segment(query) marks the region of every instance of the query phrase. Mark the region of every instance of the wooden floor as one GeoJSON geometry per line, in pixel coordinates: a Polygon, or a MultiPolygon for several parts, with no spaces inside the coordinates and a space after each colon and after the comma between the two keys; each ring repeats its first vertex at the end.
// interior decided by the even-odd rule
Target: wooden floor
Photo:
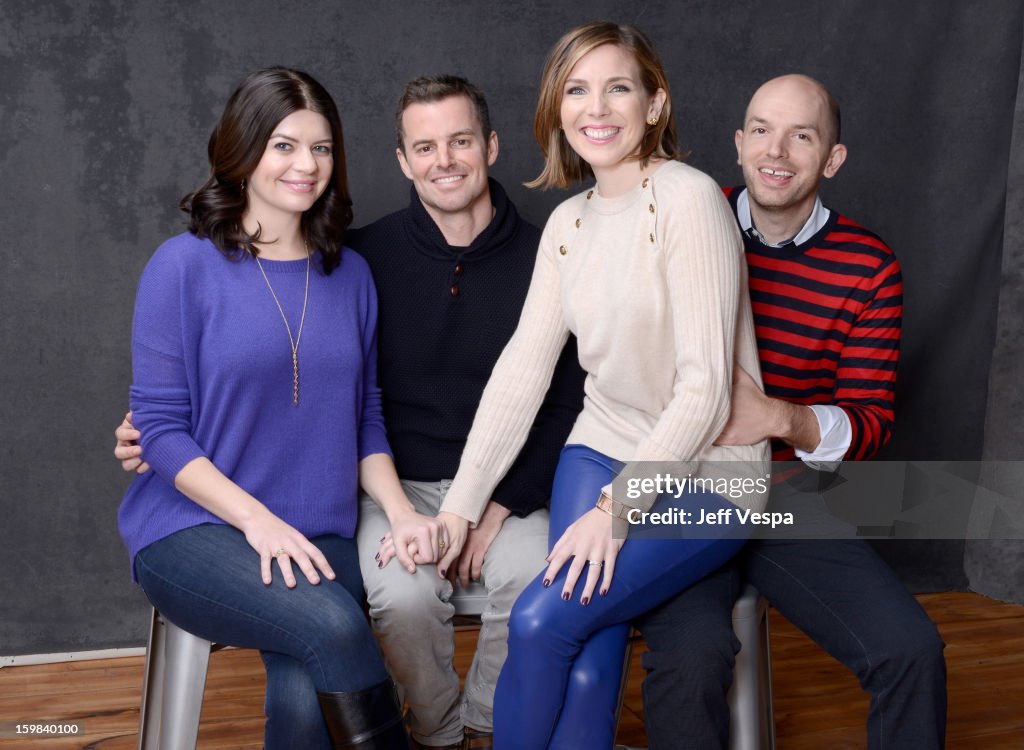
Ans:
{"type": "MultiPolygon", "coordinates": [[[[945,593],[918,597],[938,626],[945,641],[949,681],[948,749],[954,750],[1021,750],[1024,746],[1024,607],[997,602],[975,594],[945,593]]],[[[134,748],[142,670],[142,657],[116,659],[0,669],[0,748],[38,750],[69,748],[134,748]],[[19,739],[10,733],[11,722],[74,721],[83,725],[78,738],[19,739]]],[[[866,747],[863,728],[868,702],[853,677],[774,611],[771,615],[774,706],[779,750],[841,750],[866,747]]],[[[199,748],[260,748],[264,678],[261,664],[255,651],[225,650],[212,655],[199,740],[199,748]]],[[[643,648],[636,648],[618,741],[635,746],[644,746],[639,659],[643,648]]],[[[475,632],[458,633],[457,664],[463,674],[469,660],[475,632]]]]}

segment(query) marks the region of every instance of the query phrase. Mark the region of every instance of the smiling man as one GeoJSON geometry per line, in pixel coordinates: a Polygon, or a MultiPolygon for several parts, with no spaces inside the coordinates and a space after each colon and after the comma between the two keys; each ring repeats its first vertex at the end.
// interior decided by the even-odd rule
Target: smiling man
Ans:
{"type": "MultiPolygon", "coordinates": [[[[822,179],[834,177],[848,154],[840,139],[840,115],[837,101],[820,83],[803,75],[788,75],[766,82],[753,96],[734,140],[746,187],[726,190],[743,234],[764,391],[739,369],[735,378],[730,419],[717,443],[737,445],[772,437],[775,461],[801,459],[812,468],[873,457],[890,437],[894,421],[894,391],[902,315],[902,278],[894,253],[873,232],[823,205],[817,194],[822,179]]],[[[732,631],[731,612],[742,579],[752,582],[783,615],[854,672],[871,701],[866,728],[870,750],[943,748],[946,706],[944,647],[936,628],[900,580],[863,539],[771,539],[750,541],[737,559],[645,617],[640,626],[648,642],[644,704],[651,750],[691,747],[707,750],[727,747],[730,720],[727,698],[738,643],[732,631]]],[[[772,487],[773,501],[791,491],[782,483],[772,487]]]]}
{"type": "MultiPolygon", "coordinates": [[[[418,88],[414,95],[408,88],[406,97],[410,102],[400,113],[397,125],[400,142],[395,152],[403,172],[412,182],[416,199],[454,247],[468,247],[493,218],[494,210],[488,178],[488,169],[497,159],[499,149],[497,132],[490,130],[485,134],[473,101],[467,96],[450,96],[436,100],[422,100],[418,88]]],[[[424,84],[423,92],[432,90],[424,84]]]]}
{"type": "MultiPolygon", "coordinates": [[[[409,206],[351,234],[348,241],[371,265],[379,295],[379,380],[388,435],[405,492],[420,513],[436,515],[454,475],[481,395],[496,360],[516,327],[531,277],[540,236],[539,229],[521,219],[501,186],[487,175],[500,150],[482,91],[460,77],[438,76],[415,79],[404,88],[396,118],[398,164],[412,183],[409,206]]],[[[578,364],[574,343],[566,346],[524,452],[495,492],[460,556],[457,574],[462,581],[480,577],[488,593],[477,650],[460,698],[459,679],[453,668],[452,585],[427,564],[411,575],[395,563],[379,568],[375,556],[389,528],[388,520],[368,497],[362,502],[358,536],[361,567],[375,631],[388,666],[407,703],[411,736],[423,747],[490,747],[494,686],[507,652],[507,617],[518,594],[546,564],[549,496],[559,452],[581,407],[583,375],[578,364]]]]}

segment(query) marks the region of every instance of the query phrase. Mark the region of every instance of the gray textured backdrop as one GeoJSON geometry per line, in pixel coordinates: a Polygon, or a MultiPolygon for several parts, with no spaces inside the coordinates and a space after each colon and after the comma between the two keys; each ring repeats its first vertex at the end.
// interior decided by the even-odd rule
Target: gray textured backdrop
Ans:
{"type": "MultiPolygon", "coordinates": [[[[110,459],[111,431],[125,409],[128,383],[130,316],[137,277],[155,246],[183,226],[175,201],[204,177],[207,135],[230,90],[250,69],[280,63],[310,70],[336,96],[344,119],[358,224],[405,203],[407,189],[392,156],[393,103],[404,81],[420,73],[448,71],[465,74],[488,91],[503,150],[495,173],[527,216],[540,224],[561,194],[527,192],[518,183],[536,174],[541,161],[528,129],[543,55],[562,31],[599,16],[636,23],[653,37],[668,67],[682,139],[694,163],[723,182],[738,181],[731,138],[748,97],[760,81],[785,71],[805,71],[829,83],[844,105],[844,139],[852,154],[825,199],[882,234],[902,259],[907,290],[898,431],[887,455],[893,458],[937,459],[1022,458],[1019,377],[1024,361],[1024,223],[1020,75],[1022,12],[1019,1],[953,2],[659,2],[624,4],[599,0],[581,6],[557,3],[389,3],[371,11],[349,2],[164,3],[4,0],[0,28],[0,168],[2,360],[0,364],[0,499],[0,655],[138,645],[144,636],[145,600],[129,582],[127,558],[116,531],[115,512],[127,481],[110,459]],[[1014,210],[1005,215],[1008,182],[1014,210]]],[[[884,552],[917,589],[977,587],[1008,598],[1024,598],[1016,545],[936,543],[887,545],[884,552]]]]}

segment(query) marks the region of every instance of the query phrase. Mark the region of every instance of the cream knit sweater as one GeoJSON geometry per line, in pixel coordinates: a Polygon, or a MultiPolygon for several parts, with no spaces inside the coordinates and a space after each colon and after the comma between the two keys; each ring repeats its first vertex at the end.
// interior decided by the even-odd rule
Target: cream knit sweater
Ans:
{"type": "MultiPolygon", "coordinates": [[[[568,439],[628,463],[623,475],[647,476],[651,467],[633,462],[682,462],[675,471],[682,476],[707,462],[743,461],[761,477],[767,465],[768,443],[736,447],[712,446],[729,417],[733,362],[761,381],[740,234],[721,189],[705,174],[680,162],[669,161],[625,195],[605,199],[592,189],[570,198],[555,209],[544,230],[529,291],[517,329],[496,364],[478,408],[459,469],[441,508],[476,523],[493,491],[522,446],[548,386],[556,360],[570,332],[577,335],[580,363],[587,373],[584,406],[568,439]]],[[[646,510],[655,497],[627,500],[619,491],[614,499],[646,510]]],[[[760,509],[764,497],[733,499],[738,505],[760,509]]]]}

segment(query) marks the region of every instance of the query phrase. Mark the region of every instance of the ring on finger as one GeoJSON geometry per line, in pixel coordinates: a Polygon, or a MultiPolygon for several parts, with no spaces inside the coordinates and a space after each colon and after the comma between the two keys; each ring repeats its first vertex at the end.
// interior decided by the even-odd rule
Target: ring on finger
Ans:
{"type": "Polygon", "coordinates": [[[279,548],[273,555],[275,557],[287,556],[288,555],[287,551],[283,548],[279,548]]]}
{"type": "Polygon", "coordinates": [[[441,540],[438,542],[439,550],[443,553],[447,547],[447,543],[445,541],[441,540]]]}
{"type": "Polygon", "coordinates": [[[588,566],[603,566],[604,562],[603,561],[595,560],[588,560],[587,562],[588,566]]]}

